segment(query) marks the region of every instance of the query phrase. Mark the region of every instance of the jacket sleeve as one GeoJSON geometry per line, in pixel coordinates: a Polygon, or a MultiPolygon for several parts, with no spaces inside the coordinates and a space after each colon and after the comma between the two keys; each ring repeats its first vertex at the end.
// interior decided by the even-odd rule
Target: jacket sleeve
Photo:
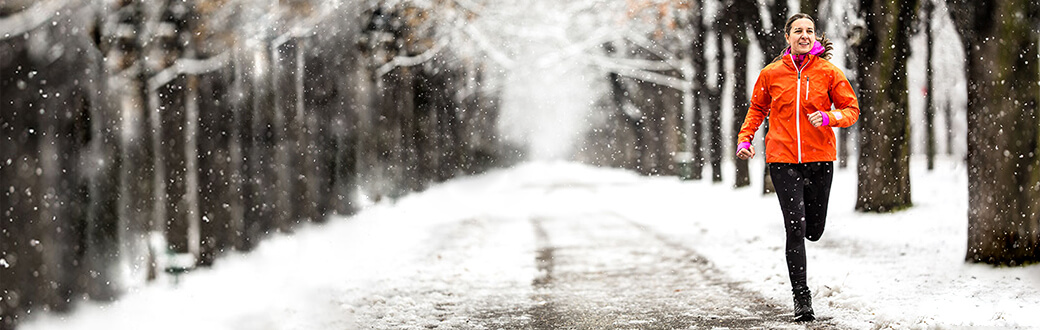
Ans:
{"type": "Polygon", "coordinates": [[[755,84],[747,113],[738,135],[737,143],[746,142],[752,142],[756,133],[766,118],[769,113],[771,98],[768,92],[768,84],[766,81],[766,75],[764,69],[759,75],[755,84]]]}
{"type": "Polygon", "coordinates": [[[829,118],[829,126],[848,127],[854,124],[858,119],[860,112],[857,98],[848,80],[840,70],[836,70],[835,81],[830,90],[830,94],[835,110],[826,113],[829,118]]]}

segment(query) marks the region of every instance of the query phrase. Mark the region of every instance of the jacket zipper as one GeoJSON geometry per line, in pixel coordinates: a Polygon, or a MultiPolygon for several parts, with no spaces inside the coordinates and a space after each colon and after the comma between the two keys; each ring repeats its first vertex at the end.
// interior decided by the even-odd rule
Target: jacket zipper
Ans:
{"type": "MultiPolygon", "coordinates": [[[[798,75],[796,95],[796,131],[797,141],[798,163],[802,163],[802,144],[801,140],[800,119],[800,102],[801,88],[802,68],[799,68],[797,64],[794,60],[793,54],[790,54],[792,62],[795,66],[798,75]]],[[[808,82],[807,80],[806,99],[808,96],[808,82]]],[[[808,58],[805,59],[806,63],[803,65],[807,65],[808,58]]]]}

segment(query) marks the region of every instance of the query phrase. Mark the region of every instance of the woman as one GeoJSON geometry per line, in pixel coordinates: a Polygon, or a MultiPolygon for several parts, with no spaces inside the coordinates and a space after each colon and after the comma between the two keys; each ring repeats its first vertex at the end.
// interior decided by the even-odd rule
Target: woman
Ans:
{"type": "Polygon", "coordinates": [[[818,241],[824,230],[834,162],[836,157],[835,138],[832,127],[849,127],[858,120],[859,108],[855,94],[843,72],[829,62],[831,43],[821,35],[816,34],[814,21],[809,15],[800,13],[788,19],[785,26],[785,38],[789,46],[781,54],[762,70],[755,85],[748,112],[738,136],[737,157],[747,160],[755,156],[755,150],[751,143],[763,120],[769,118],[770,128],[765,138],[766,159],[783,215],[787,239],[785,252],[794,299],[795,321],[810,321],[815,319],[806,278],[805,240],[818,241]]]}

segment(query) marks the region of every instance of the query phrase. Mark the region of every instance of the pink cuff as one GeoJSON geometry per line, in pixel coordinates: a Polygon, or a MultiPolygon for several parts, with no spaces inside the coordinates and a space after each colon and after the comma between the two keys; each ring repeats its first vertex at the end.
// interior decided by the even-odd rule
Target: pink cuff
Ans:
{"type": "Polygon", "coordinates": [[[830,120],[828,115],[827,112],[820,111],[820,112],[822,116],[822,125],[820,126],[830,126],[829,123],[830,120]]]}
{"type": "Polygon", "coordinates": [[[750,149],[751,143],[749,142],[742,142],[738,144],[737,149],[738,154],[740,150],[749,149],[750,149]]]}

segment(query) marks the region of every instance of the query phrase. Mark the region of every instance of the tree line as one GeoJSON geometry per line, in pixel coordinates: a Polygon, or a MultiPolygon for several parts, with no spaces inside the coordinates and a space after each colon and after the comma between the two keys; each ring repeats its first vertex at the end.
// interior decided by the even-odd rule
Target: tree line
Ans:
{"type": "Polygon", "coordinates": [[[501,143],[494,132],[500,91],[486,86],[486,65],[468,55],[436,44],[441,32],[426,22],[435,8],[400,3],[208,0],[101,0],[97,1],[7,1],[0,5],[0,117],[3,134],[0,179],[3,183],[3,222],[0,227],[0,326],[8,330],[32,312],[68,310],[77,300],[113,300],[128,287],[192,267],[209,265],[221,254],[252,249],[263,238],[274,233],[290,233],[304,223],[321,223],[331,214],[349,215],[368,204],[396,198],[436,182],[506,164],[517,158],[515,148],[501,143]]]}

